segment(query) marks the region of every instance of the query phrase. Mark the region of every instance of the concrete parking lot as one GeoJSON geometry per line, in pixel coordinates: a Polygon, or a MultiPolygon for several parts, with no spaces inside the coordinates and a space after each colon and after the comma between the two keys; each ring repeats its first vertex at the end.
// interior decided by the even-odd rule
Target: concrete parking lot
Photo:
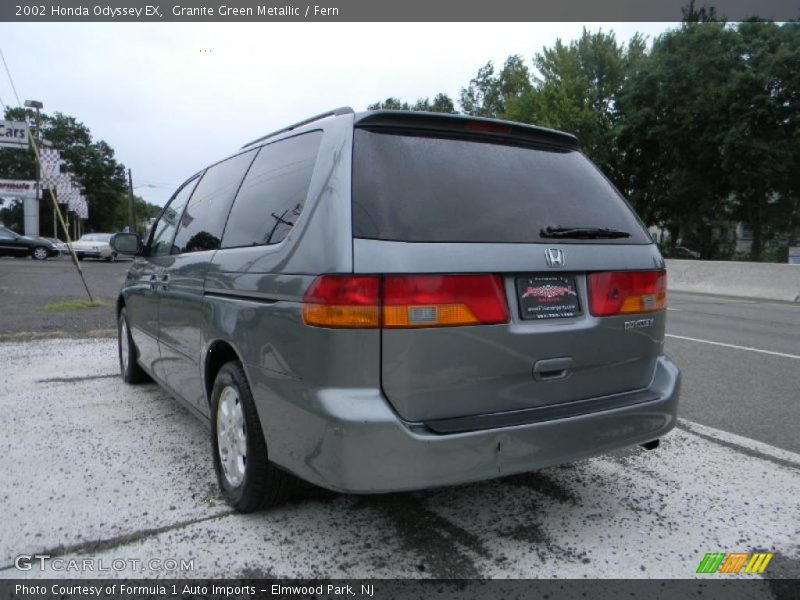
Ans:
{"type": "Polygon", "coordinates": [[[289,503],[271,511],[245,516],[232,513],[218,494],[210,459],[207,429],[156,385],[126,386],[119,379],[114,339],[55,339],[1,343],[0,404],[5,424],[0,445],[0,502],[3,518],[0,540],[0,578],[101,576],[140,577],[299,577],[692,578],[705,553],[761,550],[776,553],[764,576],[800,578],[800,451],[797,438],[800,347],[800,307],[786,304],[675,294],[670,299],[667,351],[685,371],[680,424],[654,452],[634,449],[573,464],[484,483],[415,493],[353,497],[301,489],[289,503]],[[16,570],[14,557],[35,552],[65,559],[91,559],[96,569],[116,563],[118,571],[16,570]],[[167,559],[188,561],[187,570],[163,568],[167,559]]]}

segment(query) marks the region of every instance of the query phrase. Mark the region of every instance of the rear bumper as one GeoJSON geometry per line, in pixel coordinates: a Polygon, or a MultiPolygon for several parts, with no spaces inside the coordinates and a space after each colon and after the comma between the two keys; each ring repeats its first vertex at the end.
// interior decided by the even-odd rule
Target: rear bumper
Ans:
{"type": "Polygon", "coordinates": [[[350,493],[378,493],[428,488],[484,480],[570,462],[658,439],[675,427],[680,384],[680,372],[671,360],[662,356],[658,361],[647,401],[618,408],[528,424],[451,434],[436,434],[422,425],[405,423],[397,417],[379,390],[317,390],[311,402],[301,407],[284,404],[280,407],[256,397],[272,460],[307,481],[326,488],[350,493]]]}

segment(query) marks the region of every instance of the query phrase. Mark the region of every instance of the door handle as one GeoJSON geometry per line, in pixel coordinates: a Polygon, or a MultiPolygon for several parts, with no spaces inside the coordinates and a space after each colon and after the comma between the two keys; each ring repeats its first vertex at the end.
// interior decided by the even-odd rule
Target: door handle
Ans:
{"type": "Polygon", "coordinates": [[[535,362],[533,368],[533,378],[540,381],[552,381],[566,378],[573,361],[572,357],[558,357],[560,358],[545,359],[535,362]]]}

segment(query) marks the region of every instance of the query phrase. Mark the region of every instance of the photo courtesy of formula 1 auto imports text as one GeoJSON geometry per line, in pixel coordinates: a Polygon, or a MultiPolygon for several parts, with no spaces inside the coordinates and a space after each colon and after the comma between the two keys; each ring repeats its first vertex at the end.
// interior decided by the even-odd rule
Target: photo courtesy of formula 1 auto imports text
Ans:
{"type": "Polygon", "coordinates": [[[0,12],[0,600],[409,600],[650,599],[795,600],[800,598],[800,37],[799,0],[624,0],[377,2],[366,0],[292,2],[14,0],[0,12]]]}

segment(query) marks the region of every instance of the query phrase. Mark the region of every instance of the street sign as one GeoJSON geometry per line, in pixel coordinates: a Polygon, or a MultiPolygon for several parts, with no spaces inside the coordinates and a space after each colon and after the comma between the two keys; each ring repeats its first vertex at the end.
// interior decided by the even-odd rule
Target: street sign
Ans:
{"type": "Polygon", "coordinates": [[[20,122],[0,120],[0,147],[23,149],[24,150],[29,147],[28,134],[28,129],[25,122],[20,122]]]}
{"type": "MultiPolygon", "coordinates": [[[[0,197],[17,198],[36,198],[36,181],[20,180],[14,180],[0,179],[0,197]]],[[[41,193],[39,195],[41,198],[41,193]]]]}

